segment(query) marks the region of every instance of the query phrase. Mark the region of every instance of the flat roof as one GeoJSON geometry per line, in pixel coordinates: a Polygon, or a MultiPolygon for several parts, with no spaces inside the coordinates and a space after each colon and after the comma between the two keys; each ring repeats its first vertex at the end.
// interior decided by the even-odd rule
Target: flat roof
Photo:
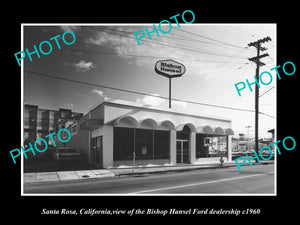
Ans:
{"type": "Polygon", "coordinates": [[[98,104],[89,110],[91,111],[98,107],[102,105],[108,105],[123,106],[137,108],[145,109],[145,110],[161,112],[175,114],[179,114],[179,115],[195,117],[200,118],[205,118],[215,120],[219,120],[231,122],[232,120],[229,118],[222,117],[209,115],[201,113],[192,113],[188,112],[188,108],[185,109],[180,111],[178,110],[162,107],[158,107],[150,105],[143,104],[138,102],[134,102],[116,99],[110,99],[107,98],[102,102],[98,104]]]}

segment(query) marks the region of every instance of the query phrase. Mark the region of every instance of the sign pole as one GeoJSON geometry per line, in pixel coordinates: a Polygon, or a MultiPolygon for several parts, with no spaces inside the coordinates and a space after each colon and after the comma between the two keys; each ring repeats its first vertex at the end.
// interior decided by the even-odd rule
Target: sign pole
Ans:
{"type": "Polygon", "coordinates": [[[186,69],[184,65],[171,59],[167,60],[160,60],[155,63],[155,67],[154,68],[155,72],[159,74],[168,78],[169,78],[169,108],[171,108],[171,80],[172,78],[181,77],[186,71],[186,69]]]}
{"type": "Polygon", "coordinates": [[[169,79],[169,108],[171,108],[171,76],[169,79]]]}

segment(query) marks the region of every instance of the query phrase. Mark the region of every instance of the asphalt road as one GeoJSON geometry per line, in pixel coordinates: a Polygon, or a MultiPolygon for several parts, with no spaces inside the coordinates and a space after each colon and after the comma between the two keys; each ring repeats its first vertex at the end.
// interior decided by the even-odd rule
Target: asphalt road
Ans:
{"type": "Polygon", "coordinates": [[[29,183],[24,185],[24,193],[41,193],[50,194],[57,193],[62,194],[66,193],[79,194],[92,193],[107,194],[117,194],[124,195],[129,194],[136,195],[141,194],[145,195],[152,194],[236,194],[274,194],[274,164],[269,165],[257,165],[253,167],[242,167],[241,173],[234,167],[228,168],[195,170],[182,172],[177,172],[158,174],[152,174],[136,176],[125,176],[108,178],[65,181],[37,183],[29,183]]]}

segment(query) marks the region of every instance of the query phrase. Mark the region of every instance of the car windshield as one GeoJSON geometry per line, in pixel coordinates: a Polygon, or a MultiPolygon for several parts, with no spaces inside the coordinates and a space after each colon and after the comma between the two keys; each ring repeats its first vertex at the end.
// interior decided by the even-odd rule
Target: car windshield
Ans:
{"type": "Polygon", "coordinates": [[[75,149],[58,149],[57,152],[60,153],[77,153],[75,149]]]}

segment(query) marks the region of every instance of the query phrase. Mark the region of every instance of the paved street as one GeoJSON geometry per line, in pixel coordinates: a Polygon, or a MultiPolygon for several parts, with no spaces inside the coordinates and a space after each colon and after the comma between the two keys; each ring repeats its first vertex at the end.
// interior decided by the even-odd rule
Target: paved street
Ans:
{"type": "Polygon", "coordinates": [[[149,174],[134,176],[129,176],[113,177],[101,179],[96,179],[76,180],[35,183],[29,183],[24,185],[24,193],[44,193],[49,194],[58,193],[62,194],[64,193],[81,194],[85,193],[113,194],[119,194],[123,195],[130,194],[204,194],[274,194],[274,164],[269,165],[257,165],[253,167],[243,167],[241,173],[235,168],[205,169],[180,172],[173,172],[158,174],[149,174]]]}

